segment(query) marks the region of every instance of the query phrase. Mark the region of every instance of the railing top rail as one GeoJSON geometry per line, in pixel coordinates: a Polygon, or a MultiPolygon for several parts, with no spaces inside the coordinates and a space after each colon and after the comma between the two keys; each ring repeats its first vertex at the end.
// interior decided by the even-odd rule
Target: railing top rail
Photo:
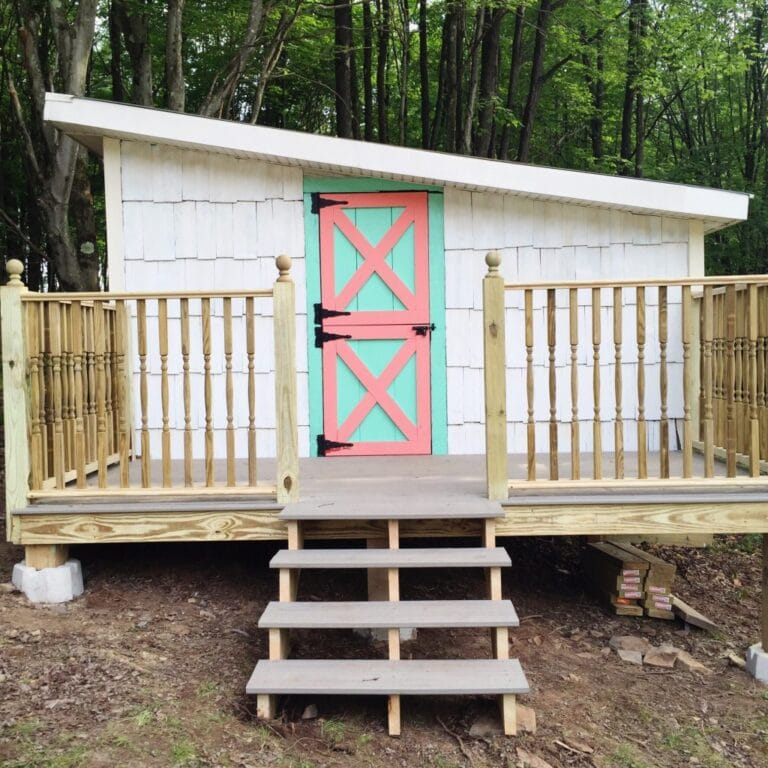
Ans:
{"type": "Polygon", "coordinates": [[[93,292],[41,293],[27,292],[22,294],[22,302],[37,302],[58,301],[62,303],[77,301],[81,302],[94,301],[141,300],[215,298],[267,298],[273,296],[273,289],[262,289],[258,290],[184,291],[132,292],[93,292]]]}
{"type": "Polygon", "coordinates": [[[717,286],[754,284],[759,285],[768,285],[768,275],[764,274],[757,275],[709,276],[678,278],[641,279],[635,280],[630,279],[614,280],[607,279],[590,281],[546,281],[511,283],[506,281],[504,286],[506,291],[519,290],[574,289],[633,287],[702,286],[709,285],[717,286]]]}

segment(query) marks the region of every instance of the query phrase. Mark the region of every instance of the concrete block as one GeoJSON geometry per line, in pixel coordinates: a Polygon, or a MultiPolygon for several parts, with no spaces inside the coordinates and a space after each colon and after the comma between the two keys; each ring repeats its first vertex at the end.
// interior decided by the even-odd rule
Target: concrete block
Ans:
{"type": "Polygon", "coordinates": [[[73,559],[61,566],[53,568],[37,569],[27,566],[24,561],[15,565],[13,570],[12,579],[13,584],[33,603],[61,603],[70,601],[83,593],[83,581],[81,563],[73,559]]]}
{"type": "Polygon", "coordinates": [[[762,644],[758,643],[753,645],[748,649],[746,659],[747,662],[746,667],[748,672],[759,681],[764,683],[768,683],[768,651],[763,650],[762,644]]]}

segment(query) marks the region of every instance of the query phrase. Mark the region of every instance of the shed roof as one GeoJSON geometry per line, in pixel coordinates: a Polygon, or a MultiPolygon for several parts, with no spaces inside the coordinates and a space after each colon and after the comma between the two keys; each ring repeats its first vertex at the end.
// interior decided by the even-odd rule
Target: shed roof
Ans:
{"type": "Polygon", "coordinates": [[[101,100],[50,93],[46,95],[44,119],[100,155],[104,137],[171,145],[300,167],[318,173],[371,177],[458,188],[473,191],[490,191],[561,202],[702,220],[705,231],[710,232],[746,219],[750,194],[702,187],[568,170],[380,144],[265,127],[101,100]]]}

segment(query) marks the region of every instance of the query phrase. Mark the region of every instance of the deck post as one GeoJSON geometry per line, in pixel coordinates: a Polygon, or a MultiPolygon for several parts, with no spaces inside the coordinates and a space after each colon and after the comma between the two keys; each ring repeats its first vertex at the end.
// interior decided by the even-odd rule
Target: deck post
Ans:
{"type": "Polygon", "coordinates": [[[507,440],[505,340],[504,295],[504,280],[499,271],[502,256],[496,251],[489,251],[485,258],[488,271],[483,283],[484,364],[486,438],[486,472],[488,497],[496,501],[508,498],[507,477],[507,440]]]}
{"type": "Polygon", "coordinates": [[[275,260],[279,275],[274,285],[273,301],[274,305],[275,371],[277,433],[276,437],[277,473],[276,484],[277,502],[282,503],[296,502],[299,498],[297,397],[296,350],[296,325],[295,286],[290,277],[291,258],[286,255],[281,255],[275,260]]]}
{"type": "Polygon", "coordinates": [[[2,351],[2,372],[4,415],[4,460],[6,495],[5,499],[6,513],[6,538],[18,544],[18,534],[13,525],[13,511],[26,507],[29,489],[30,467],[28,421],[28,377],[23,314],[22,295],[27,290],[21,279],[24,268],[23,263],[15,258],[5,263],[9,279],[8,284],[0,288],[0,316],[2,351]]]}

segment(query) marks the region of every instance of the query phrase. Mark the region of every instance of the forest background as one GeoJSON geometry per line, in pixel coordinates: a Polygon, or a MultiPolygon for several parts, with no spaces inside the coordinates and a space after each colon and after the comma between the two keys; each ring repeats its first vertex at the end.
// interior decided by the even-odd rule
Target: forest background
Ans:
{"type": "Polygon", "coordinates": [[[768,272],[768,121],[766,12],[768,1],[735,0],[453,0],[109,0],[0,0],[0,258],[22,258],[27,265],[26,281],[33,290],[105,288],[106,258],[101,161],[41,121],[45,91],[56,91],[290,129],[515,161],[753,192],[750,221],[709,237],[707,269],[711,273],[768,272]]]}

